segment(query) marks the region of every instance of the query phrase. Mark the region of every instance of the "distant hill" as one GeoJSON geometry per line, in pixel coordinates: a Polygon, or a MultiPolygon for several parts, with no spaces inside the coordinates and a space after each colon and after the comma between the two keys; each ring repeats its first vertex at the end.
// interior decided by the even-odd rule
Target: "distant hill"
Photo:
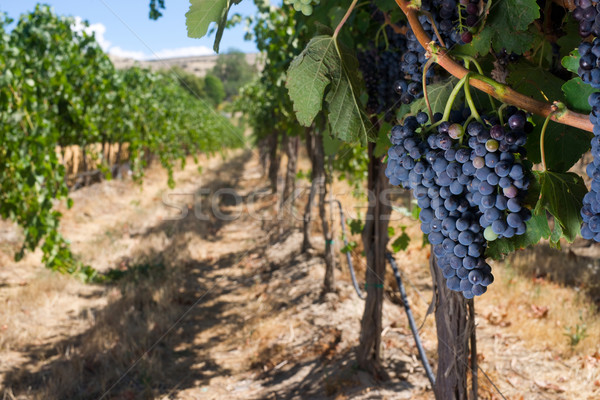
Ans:
{"type": "MultiPolygon", "coordinates": [[[[131,67],[136,65],[143,68],[148,68],[154,71],[161,70],[167,70],[177,66],[183,70],[190,73],[201,77],[206,75],[206,73],[212,69],[216,63],[218,55],[183,57],[156,60],[140,61],[128,58],[123,58],[109,55],[116,68],[123,69],[131,67]]],[[[259,53],[248,53],[245,58],[250,65],[257,65],[259,53]]]]}

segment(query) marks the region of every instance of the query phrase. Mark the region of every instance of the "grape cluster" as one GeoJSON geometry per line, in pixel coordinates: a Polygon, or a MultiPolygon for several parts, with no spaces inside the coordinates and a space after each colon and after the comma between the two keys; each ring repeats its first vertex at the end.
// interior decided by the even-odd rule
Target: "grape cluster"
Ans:
{"type": "Polygon", "coordinates": [[[290,4],[292,4],[294,9],[299,12],[302,12],[305,16],[309,16],[312,15],[313,11],[313,6],[318,5],[320,4],[320,0],[290,0],[290,4]]]}
{"type": "Polygon", "coordinates": [[[589,164],[586,169],[588,176],[592,179],[591,190],[583,197],[583,205],[581,211],[583,222],[581,229],[581,234],[584,239],[592,239],[600,243],[600,118],[600,93],[594,93],[589,96],[588,101],[592,109],[590,119],[594,126],[594,137],[591,142],[593,162],[589,164]]]}
{"type": "MultiPolygon", "coordinates": [[[[391,133],[392,146],[389,151],[386,172],[391,184],[411,188],[421,210],[419,217],[423,233],[427,234],[448,287],[455,291],[461,291],[466,298],[483,294],[493,281],[490,265],[486,263],[484,255],[488,242],[499,237],[509,237],[524,233],[526,229],[524,221],[530,218],[530,212],[522,204],[529,183],[526,170],[519,158],[524,152],[526,122],[524,113],[513,111],[506,129],[494,120],[490,120],[491,127],[475,121],[469,122],[465,130],[462,125],[468,112],[453,112],[449,120],[434,125],[437,131],[425,137],[426,131],[433,129],[431,125],[426,125],[429,117],[424,113],[407,117],[402,125],[395,126],[391,133]]],[[[440,120],[441,115],[434,115],[434,121],[440,120]]]]}
{"type": "Polygon", "coordinates": [[[388,122],[392,120],[395,112],[401,104],[402,96],[402,91],[397,92],[395,86],[390,86],[388,82],[394,82],[397,76],[404,75],[402,68],[403,56],[406,52],[406,41],[403,35],[395,32],[390,26],[386,26],[385,31],[387,38],[387,51],[384,42],[377,49],[375,45],[370,46],[370,50],[359,52],[357,56],[367,91],[368,96],[367,107],[367,112],[377,114],[385,112],[385,118],[388,122]]]}
{"type": "Polygon", "coordinates": [[[593,43],[581,42],[579,46],[580,61],[579,62],[578,74],[584,82],[589,84],[595,88],[600,88],[600,62],[599,58],[600,54],[600,39],[596,38],[593,43]]]}
{"type": "Polygon", "coordinates": [[[594,5],[591,0],[575,0],[575,4],[576,8],[573,10],[572,15],[579,24],[579,33],[582,38],[586,38],[591,35],[600,36],[600,17],[599,15],[600,5],[594,5]]]}

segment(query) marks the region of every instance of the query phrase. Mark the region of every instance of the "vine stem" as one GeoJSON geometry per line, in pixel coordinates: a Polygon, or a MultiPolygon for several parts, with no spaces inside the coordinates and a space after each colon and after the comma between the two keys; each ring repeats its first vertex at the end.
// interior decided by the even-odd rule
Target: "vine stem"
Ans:
{"type": "Polygon", "coordinates": [[[466,76],[466,80],[464,84],[464,87],[465,97],[468,104],[471,112],[474,117],[478,122],[483,123],[479,114],[476,108],[471,95],[470,86],[470,79],[471,75],[469,72],[466,76]]]}
{"type": "Polygon", "coordinates": [[[547,128],[548,125],[554,112],[558,111],[559,107],[555,104],[553,104],[554,110],[551,114],[547,116],[542,127],[540,138],[540,151],[541,157],[542,169],[544,172],[547,171],[545,152],[545,135],[547,128]]]}
{"type": "MultiPolygon", "coordinates": [[[[489,78],[479,75],[472,78],[472,86],[492,96],[501,101],[515,106],[519,108],[543,117],[550,117],[553,121],[578,128],[588,132],[593,132],[593,126],[587,115],[581,114],[565,109],[559,112],[553,111],[552,104],[535,100],[489,78]]],[[[407,0],[395,0],[397,4],[406,15],[410,26],[420,44],[426,49],[430,49],[430,45],[431,39],[424,30],[418,19],[417,10],[411,6],[407,0]]],[[[435,55],[436,62],[449,73],[461,80],[469,71],[451,58],[444,49],[439,49],[435,55]]]]}
{"type": "Polygon", "coordinates": [[[451,111],[454,102],[459,92],[463,87],[469,76],[465,76],[459,81],[453,89],[447,101],[442,118],[437,122],[433,124],[428,127],[426,133],[434,129],[444,121],[448,121],[451,111]]]}
{"type": "Polygon", "coordinates": [[[351,4],[346,13],[336,28],[333,35],[333,39],[336,39],[339,34],[340,31],[344,24],[346,23],[355,7],[358,1],[359,0],[353,0],[351,4]]]}
{"type": "Polygon", "coordinates": [[[427,106],[429,115],[430,121],[433,121],[433,114],[428,95],[426,79],[426,75],[428,70],[433,62],[434,62],[433,57],[426,62],[426,63],[423,68],[422,79],[423,92],[425,101],[427,106]]]}

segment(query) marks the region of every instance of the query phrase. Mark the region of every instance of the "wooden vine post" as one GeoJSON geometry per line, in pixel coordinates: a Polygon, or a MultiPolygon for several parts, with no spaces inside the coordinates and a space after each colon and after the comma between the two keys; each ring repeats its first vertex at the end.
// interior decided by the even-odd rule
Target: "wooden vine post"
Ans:
{"type": "Polygon", "coordinates": [[[388,201],[382,201],[381,197],[389,187],[389,181],[385,175],[385,167],[380,158],[374,155],[375,143],[369,143],[368,147],[369,155],[368,178],[369,205],[362,237],[367,261],[366,282],[366,298],[364,311],[361,322],[361,330],[359,346],[357,352],[358,363],[360,367],[372,373],[375,377],[384,378],[386,375],[381,366],[381,335],[382,329],[383,289],[386,267],[386,250],[388,239],[388,228],[391,206],[388,201]]]}

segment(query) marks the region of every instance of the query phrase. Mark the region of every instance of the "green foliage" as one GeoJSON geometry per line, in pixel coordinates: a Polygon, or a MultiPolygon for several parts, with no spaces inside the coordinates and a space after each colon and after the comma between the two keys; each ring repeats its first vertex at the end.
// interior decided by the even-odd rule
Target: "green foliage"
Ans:
{"type": "Polygon", "coordinates": [[[205,91],[208,98],[214,106],[219,106],[225,98],[226,94],[224,86],[222,81],[216,76],[211,74],[207,74],[204,79],[205,87],[205,91]]]}
{"type": "Polygon", "coordinates": [[[580,214],[583,196],[587,193],[587,189],[581,177],[574,173],[558,173],[548,171],[544,172],[536,172],[537,178],[540,184],[540,198],[534,213],[539,214],[544,210],[548,211],[555,219],[554,232],[572,242],[579,233],[582,220],[580,214]]]}
{"type": "Polygon", "coordinates": [[[566,326],[564,335],[569,339],[569,343],[571,347],[575,347],[584,339],[588,336],[587,329],[587,325],[586,325],[581,312],[580,311],[579,318],[579,322],[574,326],[566,326]]]}
{"type": "Polygon", "coordinates": [[[0,150],[0,217],[10,219],[23,227],[24,243],[16,258],[41,245],[44,263],[50,268],[63,272],[80,274],[88,280],[94,272],[88,267],[82,266],[70,252],[68,243],[58,232],[60,214],[53,209],[56,200],[67,199],[68,193],[64,167],[59,160],[59,148],[67,146],[87,146],[87,152],[93,158],[100,158],[88,145],[99,143],[127,143],[136,179],[142,177],[147,153],[156,154],[171,176],[175,160],[184,160],[189,153],[198,151],[215,152],[226,146],[239,144],[238,133],[222,118],[186,92],[175,78],[135,68],[118,72],[91,35],[72,31],[74,19],[55,16],[49,7],[38,6],[33,12],[22,16],[9,36],[2,27],[7,21],[0,21],[0,62],[4,72],[0,78],[0,140],[3,144],[0,150]]]}
{"type": "Polygon", "coordinates": [[[331,127],[332,135],[345,141],[358,141],[365,142],[370,134],[371,124],[363,110],[359,97],[360,86],[358,82],[356,57],[338,44],[335,38],[325,35],[321,35],[312,39],[302,53],[294,59],[289,69],[287,85],[290,97],[294,103],[294,108],[299,122],[305,126],[310,126],[322,108],[323,98],[328,107],[328,120],[331,127]]]}
{"type": "Polygon", "coordinates": [[[535,0],[503,0],[493,4],[485,26],[482,32],[475,36],[471,46],[480,54],[486,54],[491,47],[497,52],[501,51],[505,48],[508,53],[514,52],[520,54],[525,52],[531,48],[534,35],[529,28],[530,24],[540,16],[539,6],[535,0]]]}
{"type": "Polygon", "coordinates": [[[562,90],[565,96],[565,104],[571,109],[575,111],[587,114],[591,113],[591,108],[588,102],[589,95],[598,91],[598,90],[583,82],[581,78],[577,77],[568,81],[562,86],[562,90]]]}
{"type": "Polygon", "coordinates": [[[395,253],[402,251],[404,251],[407,249],[410,242],[410,238],[406,232],[406,226],[401,226],[401,229],[402,233],[393,241],[391,245],[392,249],[395,253]]]}
{"type": "Polygon", "coordinates": [[[190,8],[186,15],[186,20],[188,36],[192,38],[202,38],[208,31],[209,25],[213,22],[217,22],[217,31],[213,48],[218,54],[220,41],[225,28],[227,24],[227,19],[229,11],[232,5],[238,4],[243,0],[190,0],[190,8]]]}
{"type": "Polygon", "coordinates": [[[547,239],[549,238],[551,234],[545,210],[544,210],[539,214],[534,214],[530,220],[526,222],[527,228],[525,234],[518,236],[514,236],[510,238],[504,238],[489,242],[488,247],[486,250],[486,256],[495,259],[500,259],[502,256],[538,243],[542,238],[547,239]]]}
{"type": "Polygon", "coordinates": [[[350,231],[352,235],[362,234],[364,228],[364,224],[362,220],[363,219],[358,218],[356,219],[351,219],[349,222],[350,231]]]}
{"type": "MultiPolygon", "coordinates": [[[[452,77],[450,77],[442,82],[432,84],[427,87],[428,94],[430,101],[430,105],[433,113],[439,112],[443,113],[451,93],[458,80],[452,77]]],[[[415,114],[420,111],[427,109],[425,98],[421,98],[414,101],[411,105],[411,113],[415,114]]],[[[458,104],[460,101],[456,101],[458,104]]]]}
{"type": "MultiPolygon", "coordinates": [[[[170,73],[176,76],[181,86],[186,90],[193,96],[197,98],[205,98],[207,97],[205,85],[205,79],[204,79],[193,74],[187,72],[178,67],[172,68],[170,73]]],[[[168,74],[170,72],[164,72],[164,74],[168,74]]]]}
{"type": "Polygon", "coordinates": [[[163,10],[166,8],[165,5],[165,1],[163,0],[150,0],[149,7],[150,9],[149,14],[149,18],[153,20],[156,20],[163,16],[162,12],[159,10],[163,10]]]}
{"type": "Polygon", "coordinates": [[[241,52],[233,50],[231,50],[226,54],[222,54],[217,58],[217,62],[212,71],[212,74],[220,79],[224,86],[226,98],[230,100],[234,96],[238,94],[241,87],[251,82],[256,74],[255,68],[247,63],[245,54],[241,52]]]}

